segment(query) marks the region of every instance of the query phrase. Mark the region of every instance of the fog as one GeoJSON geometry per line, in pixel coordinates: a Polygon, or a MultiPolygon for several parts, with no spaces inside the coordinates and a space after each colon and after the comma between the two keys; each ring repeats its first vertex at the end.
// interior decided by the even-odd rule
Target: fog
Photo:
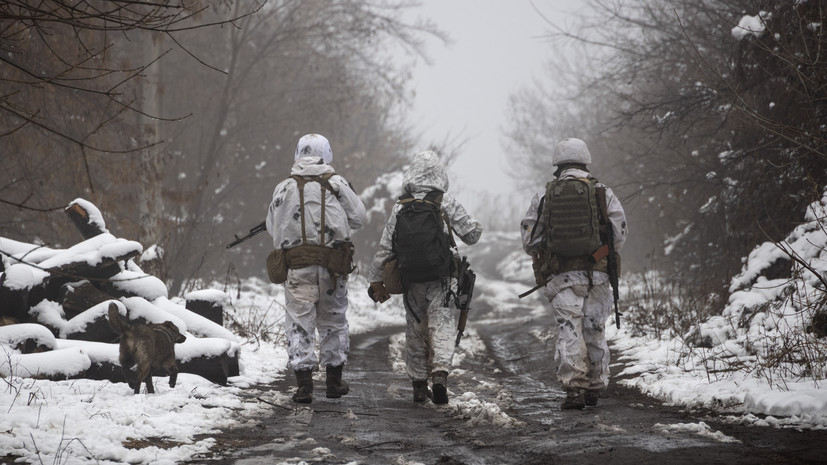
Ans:
{"type": "MultiPolygon", "coordinates": [[[[518,184],[506,174],[512,157],[503,146],[503,130],[507,123],[507,103],[509,95],[522,86],[530,85],[533,79],[549,79],[543,72],[545,62],[564,52],[545,38],[549,28],[546,19],[561,24],[572,16],[572,6],[580,2],[553,0],[534,2],[526,0],[507,2],[460,0],[454,1],[424,0],[414,13],[429,18],[450,37],[447,46],[435,39],[428,41],[427,52],[431,63],[419,59],[413,72],[412,87],[415,92],[410,120],[423,132],[425,141],[463,143],[455,161],[450,167],[452,193],[473,211],[483,192],[499,196],[518,190],[518,184]]],[[[523,192],[522,197],[528,197],[529,193],[523,192]]]]}

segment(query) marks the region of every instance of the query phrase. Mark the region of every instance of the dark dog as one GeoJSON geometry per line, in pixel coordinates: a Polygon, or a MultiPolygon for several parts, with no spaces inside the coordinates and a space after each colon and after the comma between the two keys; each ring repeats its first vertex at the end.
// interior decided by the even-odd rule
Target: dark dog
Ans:
{"type": "Polygon", "coordinates": [[[108,310],[109,323],[116,332],[121,335],[119,360],[125,378],[130,387],[134,389],[135,394],[139,394],[141,382],[145,382],[148,393],[154,393],[154,388],[152,380],[152,368],[164,368],[169,375],[169,387],[175,387],[178,371],[173,344],[184,342],[186,338],[171,321],[166,321],[161,324],[139,324],[133,323],[119,314],[117,305],[111,303],[108,310]],[[131,369],[132,365],[137,365],[137,380],[131,369]]]}

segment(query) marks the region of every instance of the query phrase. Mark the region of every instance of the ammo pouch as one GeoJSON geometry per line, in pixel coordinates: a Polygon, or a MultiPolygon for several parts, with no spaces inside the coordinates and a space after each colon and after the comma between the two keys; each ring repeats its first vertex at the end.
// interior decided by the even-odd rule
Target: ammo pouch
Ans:
{"type": "Polygon", "coordinates": [[[352,261],[354,250],[352,243],[348,242],[337,243],[333,248],[311,244],[305,244],[297,246],[286,251],[286,263],[288,268],[292,269],[296,269],[314,265],[325,267],[331,272],[337,275],[346,275],[353,271],[352,261]]]}
{"type": "Polygon", "coordinates": [[[356,268],[353,264],[354,247],[351,242],[341,242],[334,244],[333,249],[329,249],[329,259],[326,267],[332,272],[337,275],[346,275],[352,272],[356,268]]]}
{"type": "Polygon", "coordinates": [[[286,260],[286,250],[282,249],[275,249],[269,253],[266,262],[266,268],[269,280],[275,284],[281,284],[285,282],[287,278],[287,272],[288,268],[286,260]]]}
{"type": "Polygon", "coordinates": [[[393,259],[386,261],[383,266],[383,281],[385,288],[389,294],[402,294],[404,290],[400,273],[399,271],[397,259],[393,257],[393,259]]]}
{"type": "Polygon", "coordinates": [[[532,264],[535,280],[535,282],[538,286],[546,284],[552,276],[561,272],[559,260],[557,256],[544,249],[540,252],[539,258],[533,260],[532,264]]]}

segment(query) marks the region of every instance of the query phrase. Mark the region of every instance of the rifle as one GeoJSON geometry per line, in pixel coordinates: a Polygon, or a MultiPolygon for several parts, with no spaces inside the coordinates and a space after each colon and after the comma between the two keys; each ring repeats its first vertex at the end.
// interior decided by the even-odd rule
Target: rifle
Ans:
{"type": "Polygon", "coordinates": [[[475,284],[476,275],[471,269],[466,256],[463,256],[458,269],[457,277],[458,283],[457,288],[456,303],[457,307],[460,311],[457,330],[458,330],[455,347],[459,346],[460,341],[463,335],[466,326],[469,308],[475,284]]]}
{"type": "Polygon", "coordinates": [[[605,187],[600,187],[596,189],[596,195],[599,205],[601,216],[606,228],[606,235],[608,250],[607,261],[607,272],[612,289],[613,295],[615,318],[616,327],[620,330],[620,317],[623,315],[618,311],[619,288],[618,266],[614,240],[614,233],[613,226],[609,220],[605,187]]]}
{"type": "Polygon", "coordinates": [[[242,242],[247,240],[260,233],[266,231],[266,222],[262,221],[261,223],[250,229],[248,234],[242,237],[239,237],[238,234],[234,234],[235,239],[231,243],[227,244],[226,248],[231,248],[237,245],[242,242]]]}

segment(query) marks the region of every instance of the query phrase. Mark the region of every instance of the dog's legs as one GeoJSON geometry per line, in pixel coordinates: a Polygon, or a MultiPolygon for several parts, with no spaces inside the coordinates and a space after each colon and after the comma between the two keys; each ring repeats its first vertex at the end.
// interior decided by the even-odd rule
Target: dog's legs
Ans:
{"type": "Polygon", "coordinates": [[[145,382],[148,394],[154,394],[154,388],[152,380],[151,366],[148,364],[143,365],[139,364],[138,381],[137,385],[135,389],[135,393],[138,394],[140,390],[140,386],[141,382],[145,382]]]}
{"type": "Polygon", "coordinates": [[[136,395],[139,391],[139,382],[135,379],[135,375],[130,369],[123,365],[122,364],[121,370],[122,368],[123,375],[129,387],[133,389],[136,395]]]}
{"type": "Polygon", "coordinates": [[[178,369],[175,357],[172,356],[163,362],[162,366],[165,370],[169,376],[169,387],[174,388],[177,381],[178,369]]]}
{"type": "Polygon", "coordinates": [[[121,366],[122,373],[127,384],[134,390],[135,394],[139,393],[140,381],[135,379],[135,375],[130,368],[135,364],[134,358],[130,357],[123,349],[119,358],[119,362],[121,366]]]}
{"type": "Polygon", "coordinates": [[[174,354],[165,360],[162,366],[165,370],[169,376],[169,385],[172,389],[175,387],[179,370],[178,369],[174,354]]]}
{"type": "Polygon", "coordinates": [[[169,372],[169,387],[174,388],[176,384],[177,380],[178,372],[177,366],[174,365],[166,370],[169,372]]]}

